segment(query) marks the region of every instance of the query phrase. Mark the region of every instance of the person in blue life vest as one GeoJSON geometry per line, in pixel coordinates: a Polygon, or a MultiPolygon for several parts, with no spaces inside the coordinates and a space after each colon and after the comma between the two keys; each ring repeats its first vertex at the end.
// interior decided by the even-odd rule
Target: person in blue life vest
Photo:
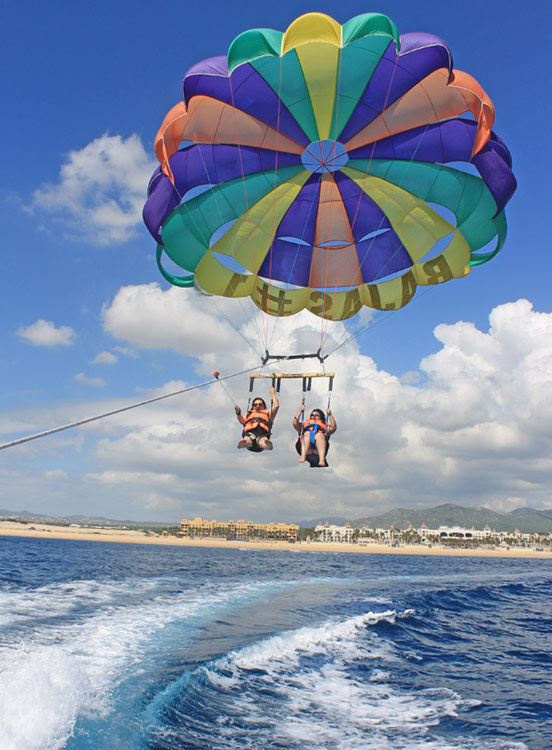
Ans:
{"type": "Polygon", "coordinates": [[[273,446],[270,440],[271,432],[273,423],[279,408],[279,402],[277,397],[275,388],[271,387],[270,391],[271,395],[271,408],[268,409],[264,400],[259,397],[254,397],[251,410],[244,417],[241,412],[241,408],[237,405],[234,408],[238,420],[243,426],[242,438],[237,445],[238,449],[245,448],[253,452],[261,452],[264,450],[272,450],[273,446]]]}
{"type": "Polygon", "coordinates": [[[326,457],[329,447],[329,438],[336,430],[336,421],[329,408],[327,412],[327,418],[322,409],[313,409],[304,423],[300,423],[303,407],[301,407],[293,419],[293,425],[299,435],[296,445],[296,449],[300,456],[299,463],[307,461],[311,467],[328,467],[326,457]]]}

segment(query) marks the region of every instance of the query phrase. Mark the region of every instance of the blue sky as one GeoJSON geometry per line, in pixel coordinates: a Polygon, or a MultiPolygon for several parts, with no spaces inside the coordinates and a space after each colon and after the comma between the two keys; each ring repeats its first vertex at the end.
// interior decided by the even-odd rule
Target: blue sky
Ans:
{"type": "MultiPolygon", "coordinates": [[[[296,465],[290,420],[301,395],[291,386],[284,389],[273,454],[258,457],[235,452],[238,430],[229,400],[220,388],[212,387],[187,401],[185,396],[83,428],[0,452],[1,508],[178,521],[183,516],[293,520],[340,513],[352,517],[401,505],[423,507],[446,501],[506,510],[523,505],[549,507],[551,414],[546,395],[552,377],[548,182],[551,154],[546,142],[551,113],[543,31],[550,26],[552,12],[543,4],[530,4],[524,13],[501,2],[430,3],[390,2],[374,7],[353,2],[306,4],[288,0],[270,5],[242,1],[235,6],[118,1],[75,4],[60,0],[28,9],[8,0],[0,11],[4,34],[1,66],[7,115],[2,120],[3,163],[0,208],[3,231],[0,436],[2,442],[202,381],[216,368],[228,374],[257,364],[253,355],[210,306],[191,292],[170,289],[157,273],[153,243],[138,217],[154,161],[152,140],[167,110],[178,101],[182,76],[197,60],[225,52],[233,37],[248,27],[284,29],[299,14],[317,9],[342,22],[359,13],[376,10],[391,16],[401,32],[424,30],[442,37],[452,49],[455,67],[474,75],[493,100],[497,114],[494,128],[511,150],[519,189],[507,209],[509,236],[501,254],[466,279],[434,288],[394,315],[384,317],[358,341],[327,362],[337,373],[334,402],[338,425],[331,472],[314,478],[296,465]]],[[[302,318],[281,342],[293,350],[308,336],[309,323],[302,318]]],[[[228,384],[237,401],[246,405],[246,379],[228,384]]]]}

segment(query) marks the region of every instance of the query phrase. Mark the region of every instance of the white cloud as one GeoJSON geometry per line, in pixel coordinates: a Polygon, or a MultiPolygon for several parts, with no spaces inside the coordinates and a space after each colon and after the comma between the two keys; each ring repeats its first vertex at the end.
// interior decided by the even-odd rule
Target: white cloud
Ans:
{"type": "MultiPolygon", "coordinates": [[[[435,333],[443,348],[421,362],[421,378],[410,377],[406,383],[379,368],[352,343],[335,353],[329,363],[336,374],[333,403],[339,427],[328,457],[333,470],[324,474],[298,466],[290,420],[300,401],[300,381],[282,382],[281,411],[274,429],[275,452],[256,457],[233,450],[239,434],[227,396],[215,385],[189,399],[184,396],[172,413],[166,403],[155,427],[135,428],[124,437],[99,442],[96,454],[99,463],[182,477],[173,495],[182,505],[223,517],[249,514],[271,517],[276,497],[279,517],[306,517],[324,514],[354,517],[400,505],[422,507],[443,502],[511,508],[507,498],[517,497],[520,505],[546,506],[552,473],[552,411],[548,397],[552,383],[552,316],[534,312],[526,300],[495,308],[491,315],[489,332],[478,331],[471,322],[437,327],[435,333]]],[[[298,340],[315,335],[310,317],[305,316],[281,338],[281,351],[299,351],[298,340]]],[[[232,372],[241,366],[233,351],[217,351],[221,371],[232,372]]],[[[315,383],[307,407],[326,403],[322,383],[315,383]]],[[[246,380],[226,384],[245,407],[246,380]]],[[[155,492],[155,482],[148,487],[146,481],[143,491],[155,492]]],[[[259,390],[268,391],[268,381],[263,381],[259,390]]],[[[205,354],[200,360],[207,364],[212,356],[205,354]]]]}
{"type": "Polygon", "coordinates": [[[132,349],[128,347],[118,346],[114,346],[113,349],[116,352],[125,356],[129,356],[133,358],[138,358],[139,356],[137,352],[136,352],[132,349]]]}
{"type": "MultiPolygon", "coordinates": [[[[484,506],[505,511],[517,507],[548,507],[552,476],[552,314],[536,313],[526,300],[496,307],[491,313],[489,330],[481,331],[467,321],[435,328],[441,350],[420,362],[420,377],[403,382],[360,353],[356,341],[338,350],[326,364],[336,375],[332,405],[339,426],[329,453],[330,471],[318,471],[299,465],[291,419],[301,401],[301,381],[282,381],[281,408],[274,427],[274,452],[257,455],[235,449],[241,432],[227,394],[217,384],[86,425],[87,438],[97,442],[87,454],[89,465],[85,484],[92,505],[114,497],[118,510],[111,516],[177,518],[193,515],[224,519],[303,520],[325,515],[340,515],[351,518],[383,512],[392,507],[426,507],[445,502],[484,506]],[[93,491],[101,483],[102,493],[93,491]]],[[[203,310],[194,312],[189,304],[152,285],[123,289],[105,314],[106,324],[136,346],[166,346],[195,354],[199,370],[211,371],[215,348],[218,369],[225,374],[243,370],[243,347],[218,346],[217,318],[203,310]],[[176,343],[159,326],[176,319],[175,338],[185,341],[176,343]],[[194,327],[200,327],[204,340],[194,338],[194,327]],[[157,334],[139,331],[149,323],[157,334]],[[141,321],[132,324],[133,312],[141,321]]],[[[319,325],[306,315],[282,323],[281,351],[307,351],[320,336],[319,325]]],[[[245,409],[248,395],[247,375],[224,382],[234,399],[245,409]]],[[[120,405],[109,399],[73,406],[75,416],[105,412],[120,405]]],[[[325,384],[315,380],[306,407],[326,406],[325,384]]],[[[173,380],[145,397],[178,391],[191,383],[173,380]]],[[[270,381],[259,381],[255,392],[267,397],[270,381]]],[[[314,369],[308,361],[281,369],[314,369]]]]}
{"type": "Polygon", "coordinates": [[[102,378],[96,377],[90,377],[81,372],[75,375],[74,378],[75,381],[79,382],[96,387],[102,387],[106,385],[106,382],[102,378]]]}
{"type": "Polygon", "coordinates": [[[155,481],[158,484],[170,484],[176,480],[175,476],[171,474],[149,474],[146,472],[123,472],[110,470],[102,473],[97,473],[91,472],[85,475],[85,480],[111,485],[120,484],[126,485],[130,482],[138,483],[155,481]]]}
{"type": "Polygon", "coordinates": [[[57,183],[45,183],[33,193],[32,204],[27,208],[32,212],[50,216],[67,230],[69,235],[100,245],[125,242],[135,236],[137,227],[141,224],[141,212],[145,198],[147,185],[156,164],[146,153],[139,137],[134,134],[125,139],[118,135],[110,136],[106,134],[96,139],[81,149],[69,152],[61,168],[57,183]]]}
{"type": "Polygon", "coordinates": [[[56,470],[51,470],[44,472],[44,477],[49,480],[59,481],[68,480],[68,475],[64,470],[60,469],[54,469],[56,470]]]}
{"type": "Polygon", "coordinates": [[[49,347],[62,346],[72,346],[77,333],[69,326],[63,326],[56,327],[53,322],[40,319],[34,323],[26,327],[20,327],[17,331],[17,335],[36,346],[45,346],[49,347]]]}
{"type": "Polygon", "coordinates": [[[108,365],[115,364],[118,360],[118,358],[110,352],[106,351],[102,351],[97,354],[91,362],[91,364],[110,364],[108,365]]]}
{"type": "Polygon", "coordinates": [[[122,287],[109,305],[104,306],[102,313],[104,329],[117,339],[125,341],[135,347],[146,349],[165,349],[191,356],[200,356],[212,351],[236,350],[241,342],[238,334],[233,331],[209,305],[207,301],[193,290],[185,290],[173,287],[164,292],[156,282],[145,285],[122,287]]]}

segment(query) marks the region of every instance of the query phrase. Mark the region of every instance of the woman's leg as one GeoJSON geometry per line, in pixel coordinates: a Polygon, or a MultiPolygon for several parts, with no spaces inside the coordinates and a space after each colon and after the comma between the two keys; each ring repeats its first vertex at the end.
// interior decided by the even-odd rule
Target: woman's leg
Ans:
{"type": "Polygon", "coordinates": [[[325,461],[327,447],[327,443],[325,435],[321,432],[317,432],[314,437],[317,451],[319,458],[318,466],[326,466],[326,459],[325,461]]]}
{"type": "Polygon", "coordinates": [[[257,440],[258,446],[264,450],[272,450],[273,448],[272,442],[267,438],[269,437],[262,437],[257,440]]]}
{"type": "Polygon", "coordinates": [[[301,439],[301,452],[299,462],[305,462],[308,451],[309,453],[310,443],[310,432],[305,432],[301,439]]]}

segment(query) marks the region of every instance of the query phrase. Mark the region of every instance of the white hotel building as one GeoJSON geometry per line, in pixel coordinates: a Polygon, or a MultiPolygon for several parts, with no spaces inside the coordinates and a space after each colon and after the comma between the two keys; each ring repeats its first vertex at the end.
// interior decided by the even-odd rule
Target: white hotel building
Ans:
{"type": "Polygon", "coordinates": [[[327,522],[324,524],[319,523],[314,530],[318,541],[327,542],[336,542],[351,543],[353,540],[353,533],[357,530],[348,523],[343,526],[334,525],[327,522]]]}
{"type": "Polygon", "coordinates": [[[318,541],[327,542],[352,543],[354,533],[358,531],[358,543],[363,544],[375,541],[374,536],[385,543],[391,544],[404,539],[404,535],[414,531],[422,544],[427,544],[431,541],[450,540],[482,541],[491,538],[503,540],[512,540],[517,544],[534,544],[538,535],[522,533],[517,529],[513,532],[498,532],[486,525],[484,529],[466,528],[458,526],[441,526],[436,529],[430,529],[424,522],[420,528],[415,529],[411,526],[403,531],[396,530],[393,526],[389,529],[364,527],[357,529],[348,523],[343,526],[334,525],[327,522],[318,524],[314,530],[318,541]]]}

